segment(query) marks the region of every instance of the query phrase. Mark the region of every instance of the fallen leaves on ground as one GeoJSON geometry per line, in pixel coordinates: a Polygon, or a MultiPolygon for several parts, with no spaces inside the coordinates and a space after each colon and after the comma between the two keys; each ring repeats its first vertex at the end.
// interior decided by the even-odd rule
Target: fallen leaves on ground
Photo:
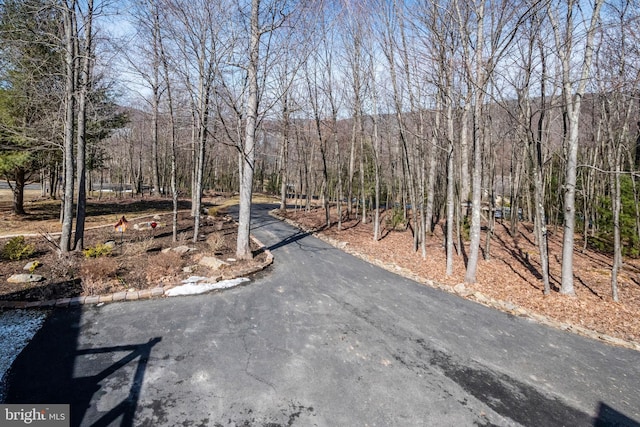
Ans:
{"type": "MultiPolygon", "coordinates": [[[[464,284],[470,292],[479,292],[493,299],[513,304],[531,312],[545,316],[558,322],[583,328],[624,340],[638,342],[640,336],[640,261],[626,258],[618,278],[619,303],[613,302],[611,295],[611,257],[588,249],[576,248],[574,255],[574,276],[575,298],[559,294],[561,266],[562,234],[561,229],[549,229],[549,246],[550,272],[552,292],[545,297],[541,280],[539,253],[534,240],[532,223],[521,223],[514,237],[509,232],[510,223],[506,221],[502,223],[496,222],[493,237],[490,242],[489,257],[485,257],[486,232],[482,233],[482,254],[485,258],[479,262],[475,284],[464,284]]],[[[323,235],[348,244],[351,250],[386,264],[392,264],[409,271],[420,278],[451,286],[464,282],[465,274],[465,257],[469,252],[468,243],[463,245],[463,251],[454,257],[454,267],[452,276],[446,276],[446,256],[444,244],[443,223],[437,225],[433,234],[428,237],[426,247],[426,257],[422,258],[422,250],[413,251],[413,235],[411,229],[401,230],[390,230],[384,227],[385,219],[381,220],[381,240],[373,241],[373,223],[362,223],[361,218],[344,219],[339,231],[336,212],[332,211],[330,228],[324,227],[325,214],[323,209],[316,208],[308,211],[302,209],[286,211],[286,217],[307,228],[320,230],[323,235]]],[[[582,244],[582,238],[576,238],[577,246],[582,244]]]]}

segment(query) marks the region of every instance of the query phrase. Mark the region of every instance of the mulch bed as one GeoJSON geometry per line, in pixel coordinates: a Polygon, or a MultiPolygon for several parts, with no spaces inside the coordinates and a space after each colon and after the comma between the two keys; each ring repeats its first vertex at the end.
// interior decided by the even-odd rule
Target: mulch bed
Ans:
{"type": "MultiPolygon", "coordinates": [[[[254,259],[245,261],[234,260],[238,227],[229,216],[209,217],[201,224],[198,241],[193,243],[193,220],[188,213],[180,213],[178,225],[178,242],[172,242],[171,214],[164,214],[155,220],[159,225],[154,229],[134,230],[134,223],[143,224],[154,220],[148,218],[130,222],[126,232],[121,234],[115,230],[113,225],[85,230],[85,249],[111,240],[117,244],[110,255],[89,259],[77,251],[61,258],[56,247],[45,238],[46,233],[26,237],[26,242],[35,245],[35,253],[28,259],[17,261],[2,259],[0,263],[0,300],[15,301],[42,301],[64,298],[105,294],[126,291],[149,289],[160,286],[172,286],[192,275],[221,277],[233,277],[235,271],[243,271],[262,264],[267,257],[253,241],[254,259]],[[6,281],[11,275],[25,273],[23,268],[28,262],[36,259],[41,265],[32,272],[45,277],[42,281],[24,284],[11,284],[6,281]],[[216,272],[197,264],[204,255],[214,256],[222,260],[233,260],[216,272]],[[162,253],[163,249],[176,247],[183,244],[196,250],[182,254],[174,252],[162,253]],[[214,233],[222,242],[213,250],[207,240],[214,233]]],[[[1,249],[9,239],[3,238],[0,242],[1,249]]],[[[55,244],[60,237],[56,235],[51,238],[55,244]]]]}

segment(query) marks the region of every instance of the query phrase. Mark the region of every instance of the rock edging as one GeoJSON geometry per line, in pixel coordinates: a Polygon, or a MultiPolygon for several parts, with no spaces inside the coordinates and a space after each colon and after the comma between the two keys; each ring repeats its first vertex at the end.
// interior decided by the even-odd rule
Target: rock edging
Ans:
{"type": "MultiPolygon", "coordinates": [[[[111,294],[91,296],[82,296],[43,301],[8,301],[0,300],[0,310],[5,309],[52,308],[69,308],[84,305],[137,300],[164,297],[169,289],[175,287],[173,286],[158,287],[136,291],[122,291],[111,294]]],[[[265,262],[257,266],[243,269],[230,276],[225,276],[224,279],[231,279],[256,273],[263,270],[273,263],[274,258],[272,254],[263,243],[253,236],[249,236],[266,254],[265,262]]]]}
{"type": "Polygon", "coordinates": [[[467,289],[464,283],[460,283],[454,286],[445,285],[419,276],[408,270],[391,263],[386,263],[358,252],[348,247],[348,243],[324,235],[314,228],[307,228],[281,215],[278,208],[268,212],[273,217],[312,235],[317,238],[347,253],[386,270],[422,284],[448,292],[491,308],[493,308],[518,317],[528,318],[538,323],[558,329],[574,333],[589,338],[601,341],[609,344],[640,351],[640,343],[621,339],[576,325],[557,321],[549,317],[531,311],[507,301],[496,300],[481,293],[467,289]]]}

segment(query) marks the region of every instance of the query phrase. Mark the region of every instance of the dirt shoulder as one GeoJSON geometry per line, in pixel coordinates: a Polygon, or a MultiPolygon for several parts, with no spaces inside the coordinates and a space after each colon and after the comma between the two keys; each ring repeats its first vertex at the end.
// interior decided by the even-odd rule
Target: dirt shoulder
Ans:
{"type": "Polygon", "coordinates": [[[428,239],[426,257],[412,249],[412,234],[410,230],[389,230],[383,217],[382,240],[373,242],[373,227],[371,223],[363,224],[359,219],[343,220],[342,229],[338,231],[336,213],[332,211],[332,227],[324,228],[324,209],[287,211],[283,217],[305,229],[317,231],[318,236],[351,253],[383,267],[434,287],[438,287],[514,315],[529,317],[539,322],[618,345],[640,350],[640,263],[636,260],[626,259],[619,277],[620,303],[612,302],[610,286],[611,260],[605,255],[589,250],[576,250],[574,258],[576,297],[568,297],[558,293],[561,264],[561,232],[554,233],[551,229],[549,241],[552,294],[545,296],[539,274],[540,266],[531,224],[522,224],[515,238],[510,235],[507,223],[496,225],[494,238],[490,241],[490,258],[479,262],[476,284],[464,284],[465,267],[463,254],[455,256],[453,276],[445,275],[446,259],[442,226],[438,226],[428,239]]]}

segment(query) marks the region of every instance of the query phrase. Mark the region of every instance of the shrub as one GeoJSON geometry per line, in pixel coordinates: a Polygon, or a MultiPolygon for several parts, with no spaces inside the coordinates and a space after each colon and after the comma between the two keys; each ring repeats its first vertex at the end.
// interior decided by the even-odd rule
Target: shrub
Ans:
{"type": "Polygon", "coordinates": [[[461,238],[465,241],[469,241],[470,239],[470,225],[471,227],[470,219],[468,216],[464,216],[461,224],[460,235],[461,233],[461,238]]]}
{"type": "Polygon", "coordinates": [[[106,293],[110,291],[117,277],[118,269],[118,264],[115,259],[106,257],[94,258],[85,260],[80,267],[80,276],[82,280],[82,284],[83,292],[87,295],[97,295],[106,293]]]}
{"type": "Polygon", "coordinates": [[[393,207],[391,214],[387,218],[387,225],[391,230],[395,230],[404,224],[404,213],[401,207],[393,207]]]}
{"type": "Polygon", "coordinates": [[[123,254],[127,256],[139,255],[147,252],[153,247],[155,242],[153,238],[145,238],[137,242],[127,243],[123,245],[123,254]]]}
{"type": "Polygon", "coordinates": [[[100,243],[96,245],[83,250],[83,253],[86,258],[97,258],[110,255],[112,252],[112,247],[108,245],[100,243]]]}
{"type": "Polygon", "coordinates": [[[146,281],[153,282],[160,281],[169,277],[174,277],[179,273],[180,273],[185,263],[180,254],[173,251],[170,251],[165,253],[161,253],[149,257],[148,261],[148,265],[146,269],[147,274],[146,281]]]}
{"type": "Polygon", "coordinates": [[[79,262],[78,254],[72,252],[65,254],[61,254],[56,262],[52,263],[51,267],[51,271],[52,277],[63,278],[69,280],[73,280],[76,276],[78,269],[79,262]]]}
{"type": "Polygon", "coordinates": [[[206,241],[210,248],[214,253],[221,251],[224,247],[226,242],[223,233],[219,232],[214,232],[208,236],[206,241]]]}
{"type": "Polygon", "coordinates": [[[25,259],[31,256],[35,251],[35,246],[32,244],[26,244],[24,236],[16,236],[9,240],[5,245],[2,252],[3,257],[7,258],[10,260],[18,260],[25,259]]]}

